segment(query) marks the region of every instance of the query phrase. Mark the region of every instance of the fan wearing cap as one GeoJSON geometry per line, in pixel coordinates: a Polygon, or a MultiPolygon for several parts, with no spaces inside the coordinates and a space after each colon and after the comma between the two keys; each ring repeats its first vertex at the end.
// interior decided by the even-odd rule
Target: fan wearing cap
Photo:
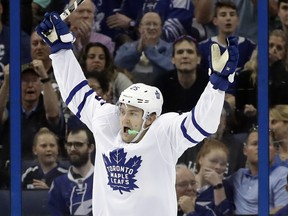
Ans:
{"type": "Polygon", "coordinates": [[[194,146],[208,136],[216,132],[219,124],[225,94],[230,82],[232,82],[238,59],[238,50],[236,40],[232,37],[227,39],[228,46],[226,51],[221,56],[218,44],[211,47],[211,73],[209,81],[196,106],[191,111],[180,114],[176,113],[166,113],[161,115],[163,100],[162,94],[158,88],[140,83],[133,84],[122,92],[119,98],[118,106],[107,103],[90,88],[81,68],[73,53],[73,36],[69,31],[68,27],[61,19],[58,14],[53,12],[46,14],[44,19],[36,29],[38,33],[51,48],[51,57],[56,80],[63,98],[69,108],[93,132],[97,149],[95,159],[92,206],[94,215],[116,216],[154,216],[158,215],[173,216],[177,215],[177,198],[175,189],[176,173],[175,167],[177,160],[187,148],[194,146]]]}
{"type": "MultiPolygon", "coordinates": [[[[21,104],[22,108],[21,121],[22,126],[21,129],[21,136],[22,158],[30,160],[34,158],[32,151],[33,137],[41,127],[46,127],[61,137],[64,137],[64,120],[57,95],[52,86],[52,85],[41,60],[33,60],[31,63],[22,65],[21,69],[22,73],[21,76],[21,104]]],[[[5,102],[6,110],[8,114],[8,118],[2,118],[3,126],[3,130],[1,136],[1,142],[5,143],[5,147],[9,147],[9,116],[11,116],[9,102],[9,94],[0,94],[0,100],[5,102]]],[[[9,64],[5,68],[5,79],[0,91],[9,91],[9,64]]]]}

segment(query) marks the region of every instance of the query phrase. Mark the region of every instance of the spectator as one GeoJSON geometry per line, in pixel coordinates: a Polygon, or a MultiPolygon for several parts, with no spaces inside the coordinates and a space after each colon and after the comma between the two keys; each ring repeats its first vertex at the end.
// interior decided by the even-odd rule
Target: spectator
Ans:
{"type": "Polygon", "coordinates": [[[88,43],[85,48],[82,61],[82,65],[85,72],[85,75],[91,73],[103,73],[107,80],[111,83],[112,89],[112,95],[113,97],[112,102],[115,103],[117,102],[122,91],[131,85],[132,83],[131,79],[129,78],[129,74],[123,71],[123,74],[120,69],[115,66],[113,59],[109,54],[107,47],[100,43],[88,43]]]}
{"type": "Polygon", "coordinates": [[[199,53],[197,41],[189,36],[182,36],[176,40],[173,44],[173,51],[172,62],[175,66],[176,69],[160,77],[156,82],[156,86],[159,88],[163,95],[164,102],[163,107],[163,113],[170,112],[178,112],[180,113],[189,111],[193,107],[195,106],[201,94],[205,88],[208,80],[209,79],[208,74],[204,74],[201,68],[197,67],[200,62],[201,57],[199,53]]]}
{"type": "MultiPolygon", "coordinates": [[[[33,62],[28,64],[22,65],[22,73],[21,82],[22,96],[21,100],[22,104],[21,117],[21,133],[22,159],[34,159],[31,150],[32,148],[33,138],[37,132],[41,127],[47,127],[59,137],[64,137],[65,129],[65,124],[59,101],[57,95],[54,90],[43,64],[42,60],[33,60],[33,62]],[[44,94],[41,94],[42,90],[44,94]]],[[[7,148],[7,152],[10,152],[10,141],[9,136],[10,132],[10,111],[8,99],[9,93],[1,95],[0,101],[6,102],[8,103],[2,105],[7,113],[9,118],[3,119],[4,116],[0,115],[3,125],[3,129],[0,141],[4,148],[7,148]]],[[[9,80],[4,80],[5,85],[2,85],[7,89],[3,91],[9,92],[9,80]]],[[[7,67],[7,78],[9,78],[9,67],[7,67]]]]}
{"type": "MultiPolygon", "coordinates": [[[[3,78],[4,72],[4,66],[10,63],[10,27],[7,26],[2,23],[2,15],[4,11],[3,4],[2,6],[1,0],[0,1],[0,87],[4,77],[3,78]]],[[[21,43],[20,47],[21,51],[21,62],[23,63],[27,63],[31,61],[30,54],[30,36],[27,34],[21,31],[21,43]]],[[[7,10],[10,8],[6,9],[7,10]]]]}
{"type": "Polygon", "coordinates": [[[37,28],[37,33],[51,46],[52,56],[52,62],[57,81],[60,87],[61,94],[71,110],[82,120],[93,133],[97,142],[93,190],[93,215],[134,215],[137,208],[137,215],[177,215],[177,209],[175,182],[175,167],[178,157],[189,147],[195,146],[201,140],[215,132],[218,126],[225,93],[229,85],[228,75],[233,75],[237,65],[238,56],[237,41],[233,36],[228,38],[229,47],[224,55],[220,55],[218,44],[214,45],[212,50],[213,60],[211,67],[212,72],[210,79],[195,108],[189,112],[180,115],[176,113],[169,113],[161,115],[163,100],[161,93],[158,88],[140,83],[131,85],[121,93],[118,106],[106,103],[91,90],[80,66],[72,51],[72,44],[73,36],[66,25],[57,13],[45,14],[45,18],[37,28]],[[230,64],[229,71],[224,65],[230,64]],[[48,36],[44,32],[51,32],[48,36]],[[219,68],[215,71],[215,65],[219,68]]]}
{"type": "MultiPolygon", "coordinates": [[[[282,208],[278,211],[276,212],[274,216],[284,216],[288,215],[288,204],[282,208]]],[[[287,183],[285,188],[288,193],[288,174],[287,176],[287,183]]]]}
{"type": "Polygon", "coordinates": [[[280,29],[282,29],[285,34],[286,38],[286,44],[288,41],[288,22],[286,16],[287,18],[288,12],[288,0],[278,0],[277,3],[277,12],[280,23],[280,26],[277,27],[280,29]]]}
{"type": "Polygon", "coordinates": [[[281,104],[288,104],[288,96],[286,93],[288,90],[288,67],[287,48],[286,37],[284,31],[277,29],[272,31],[269,35],[269,100],[270,106],[281,104]]]}
{"type": "Polygon", "coordinates": [[[172,51],[172,45],[164,41],[160,38],[162,31],[162,22],[160,17],[158,13],[152,12],[148,12],[142,17],[139,28],[140,37],[137,41],[125,43],[117,50],[115,58],[115,64],[120,67],[128,70],[132,73],[135,82],[142,82],[146,84],[155,84],[156,79],[168,71],[174,69],[173,65],[171,61],[172,51]]]}
{"type": "Polygon", "coordinates": [[[274,145],[277,146],[278,151],[274,159],[273,165],[277,166],[284,166],[288,168],[288,105],[277,105],[270,108],[269,117],[269,125],[272,132],[274,145]]]}
{"type": "MultiPolygon", "coordinates": [[[[171,1],[163,0],[141,0],[136,2],[133,0],[126,0],[114,1],[108,0],[104,1],[98,0],[94,0],[99,11],[98,19],[100,23],[101,32],[110,36],[115,41],[119,40],[119,36],[128,35],[128,40],[136,40],[135,35],[135,30],[143,14],[153,11],[159,14],[163,21],[162,30],[163,30],[162,39],[169,42],[173,42],[177,38],[182,35],[189,34],[191,33],[192,19],[194,11],[194,7],[190,0],[175,0],[171,1]],[[115,13],[115,10],[120,12],[115,13]]],[[[121,44],[121,42],[117,44],[121,44]]]]}
{"type": "Polygon", "coordinates": [[[45,71],[46,71],[48,76],[50,77],[52,82],[55,83],[55,79],[54,77],[51,59],[50,60],[49,56],[51,53],[49,46],[47,46],[47,45],[37,33],[38,32],[33,31],[31,35],[30,48],[31,46],[31,56],[32,60],[39,60],[43,62],[43,66],[45,71]]]}
{"type": "Polygon", "coordinates": [[[196,200],[195,211],[188,214],[187,216],[205,215],[206,216],[215,216],[232,215],[235,208],[233,202],[233,197],[232,188],[230,184],[223,177],[226,167],[228,156],[228,150],[226,146],[222,143],[214,139],[207,139],[197,155],[197,173],[195,177],[197,184],[197,192],[198,192],[196,200]]]}
{"type": "Polygon", "coordinates": [[[58,161],[58,157],[60,152],[59,144],[59,140],[57,136],[47,128],[41,128],[35,135],[33,143],[33,150],[32,148],[33,153],[37,159],[36,165],[27,168],[22,176],[22,189],[49,189],[53,180],[58,176],[68,172],[67,171],[66,168],[60,165],[58,161]]]}
{"type": "Polygon", "coordinates": [[[257,110],[258,106],[257,94],[258,62],[258,51],[259,50],[255,49],[252,54],[251,58],[245,65],[243,70],[236,78],[236,92],[235,97],[236,111],[235,113],[237,121],[237,125],[238,131],[248,132],[253,125],[257,125],[257,110]]]}
{"type": "MultiPolygon", "coordinates": [[[[224,1],[220,1],[215,4],[214,13],[213,24],[217,27],[218,33],[216,36],[211,37],[206,40],[199,43],[199,48],[201,56],[202,56],[201,61],[201,67],[206,71],[208,71],[209,59],[209,53],[210,47],[212,43],[217,43],[220,45],[221,53],[223,53],[225,49],[226,45],[226,38],[231,35],[234,35],[239,22],[239,16],[237,8],[235,4],[230,1],[226,0],[224,1]]],[[[251,57],[252,53],[256,46],[256,44],[249,39],[241,36],[238,36],[239,55],[239,59],[236,72],[236,77],[243,68],[245,64],[251,57]]],[[[235,94],[235,89],[236,81],[232,84],[231,84],[228,92],[226,92],[230,94],[231,106],[234,110],[235,104],[235,100],[233,95],[235,94]]]]}
{"type": "MultiPolygon", "coordinates": [[[[258,131],[257,127],[251,129],[246,142],[244,145],[243,153],[247,156],[247,162],[248,168],[244,168],[240,169],[232,175],[230,180],[233,182],[234,194],[234,203],[236,207],[235,215],[258,215],[258,148],[258,131]]],[[[269,161],[270,165],[269,176],[269,196],[270,194],[269,204],[270,214],[273,214],[282,207],[288,203],[288,194],[285,189],[286,183],[286,179],[288,172],[288,168],[281,166],[271,166],[273,162],[276,152],[275,148],[272,141],[271,135],[268,142],[269,148],[269,161]]]]}
{"type": "MultiPolygon", "coordinates": [[[[111,38],[103,34],[96,32],[93,28],[94,22],[94,18],[96,14],[96,9],[95,5],[92,0],[86,0],[80,5],[79,5],[77,9],[68,17],[68,21],[70,25],[70,29],[76,37],[76,41],[74,43],[74,51],[77,57],[80,58],[83,53],[83,50],[86,45],[90,42],[99,42],[105,45],[109,50],[111,56],[114,56],[114,43],[111,38]]],[[[70,0],[71,4],[74,0],[70,0]]]]}
{"type": "MultiPolygon", "coordinates": [[[[238,27],[235,33],[242,36],[246,38],[250,38],[252,41],[257,43],[258,36],[257,25],[258,27],[257,20],[257,13],[258,15],[257,6],[257,0],[232,0],[238,9],[239,17],[240,18],[238,27]],[[249,29],[249,31],[246,30],[249,29]]],[[[213,10],[215,10],[215,4],[220,1],[216,0],[193,0],[195,7],[195,17],[198,23],[201,24],[206,25],[206,30],[209,38],[217,34],[217,30],[215,28],[212,24],[213,19],[213,10]]]]}
{"type": "Polygon", "coordinates": [[[195,175],[194,174],[186,165],[182,164],[178,164],[177,166],[176,164],[176,185],[175,183],[178,206],[178,211],[177,216],[185,216],[187,213],[196,211],[195,210],[195,206],[196,192],[197,194],[196,187],[195,175]]]}
{"type": "Polygon", "coordinates": [[[76,129],[70,131],[67,137],[67,141],[65,145],[70,163],[71,165],[67,174],[57,177],[53,182],[48,195],[48,207],[50,212],[52,216],[65,215],[86,215],[92,216],[92,197],[93,175],[93,170],[94,168],[91,159],[91,155],[94,150],[95,145],[92,133],[86,128],[76,129]]]}

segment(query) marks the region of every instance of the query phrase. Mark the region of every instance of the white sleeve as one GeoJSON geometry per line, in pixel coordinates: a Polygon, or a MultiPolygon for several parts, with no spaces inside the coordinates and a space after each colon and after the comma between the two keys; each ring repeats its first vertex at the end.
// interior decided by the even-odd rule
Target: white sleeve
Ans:
{"type": "Polygon", "coordinates": [[[105,102],[104,100],[96,95],[95,91],[88,86],[88,82],[85,77],[81,68],[72,50],[61,50],[58,52],[50,55],[54,72],[55,77],[59,87],[61,95],[63,100],[72,112],[77,116],[91,129],[94,116],[95,116],[95,110],[100,108],[105,102]]]}
{"type": "Polygon", "coordinates": [[[170,143],[175,151],[178,158],[187,148],[194,146],[200,142],[205,138],[216,132],[219,124],[224,101],[225,92],[223,91],[213,89],[213,85],[209,82],[197,103],[195,107],[189,112],[184,113],[181,115],[173,117],[173,114],[167,115],[161,122],[165,121],[165,124],[162,124],[163,129],[162,133],[166,132],[168,126],[168,132],[166,135],[170,137],[170,143]]]}

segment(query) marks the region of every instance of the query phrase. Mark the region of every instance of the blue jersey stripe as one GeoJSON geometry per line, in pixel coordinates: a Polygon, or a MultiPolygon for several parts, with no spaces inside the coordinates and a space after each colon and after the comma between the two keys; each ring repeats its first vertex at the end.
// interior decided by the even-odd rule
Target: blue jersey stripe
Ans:
{"type": "Polygon", "coordinates": [[[185,121],[186,121],[187,117],[182,121],[181,126],[181,130],[183,134],[184,137],[191,142],[197,144],[198,142],[193,139],[187,134],[187,130],[184,125],[185,121]]]}
{"type": "Polygon", "coordinates": [[[88,81],[86,80],[84,80],[81,82],[73,88],[65,102],[67,106],[68,106],[68,105],[71,101],[75,94],[83,87],[87,85],[88,85],[88,81]]]}
{"type": "Polygon", "coordinates": [[[91,94],[95,92],[93,91],[95,90],[91,89],[87,92],[86,92],[84,97],[82,101],[79,105],[78,107],[78,111],[76,115],[79,119],[81,116],[80,114],[86,102],[87,97],[91,95],[91,94]]]}
{"type": "Polygon", "coordinates": [[[192,122],[195,127],[203,136],[207,137],[211,135],[212,134],[207,132],[202,128],[200,126],[196,121],[194,113],[195,113],[195,109],[193,109],[192,112],[192,122]]]}

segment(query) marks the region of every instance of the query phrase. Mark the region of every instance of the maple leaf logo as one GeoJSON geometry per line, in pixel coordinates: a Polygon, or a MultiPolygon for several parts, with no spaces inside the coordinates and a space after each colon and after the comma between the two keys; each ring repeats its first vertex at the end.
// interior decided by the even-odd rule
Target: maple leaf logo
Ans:
{"type": "Polygon", "coordinates": [[[138,171],[138,169],[141,165],[142,161],[140,155],[139,157],[135,156],[131,158],[126,162],[126,157],[127,153],[126,152],[125,153],[123,148],[118,148],[109,153],[109,158],[104,154],[102,154],[103,158],[106,168],[108,180],[108,185],[114,190],[119,190],[120,193],[123,194],[123,191],[130,192],[136,188],[138,188],[138,186],[134,183],[138,180],[134,179],[135,175],[138,171]]]}

